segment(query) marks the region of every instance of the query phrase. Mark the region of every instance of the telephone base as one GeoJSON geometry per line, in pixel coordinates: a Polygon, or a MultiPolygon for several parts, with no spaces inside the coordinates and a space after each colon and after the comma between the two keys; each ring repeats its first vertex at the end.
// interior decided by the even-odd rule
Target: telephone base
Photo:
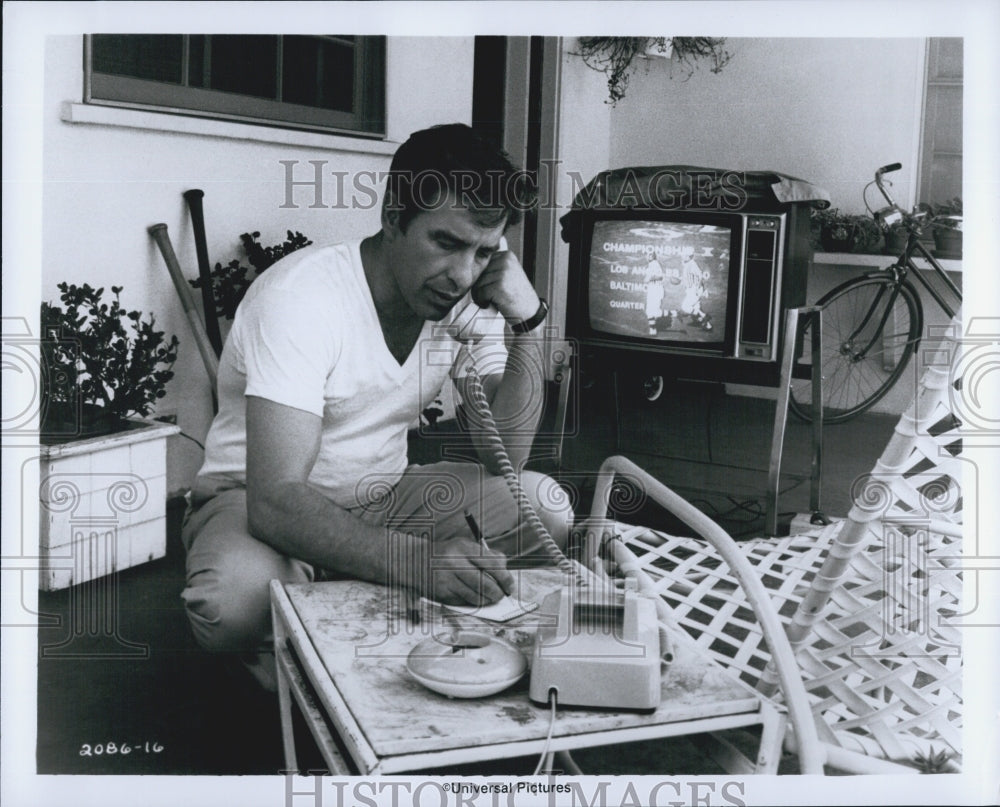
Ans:
{"type": "Polygon", "coordinates": [[[533,648],[529,692],[530,700],[542,704],[548,703],[554,693],[558,705],[649,711],[659,706],[661,693],[661,662],[657,616],[654,603],[634,590],[575,589],[568,586],[546,595],[539,612],[543,615],[533,648]]]}

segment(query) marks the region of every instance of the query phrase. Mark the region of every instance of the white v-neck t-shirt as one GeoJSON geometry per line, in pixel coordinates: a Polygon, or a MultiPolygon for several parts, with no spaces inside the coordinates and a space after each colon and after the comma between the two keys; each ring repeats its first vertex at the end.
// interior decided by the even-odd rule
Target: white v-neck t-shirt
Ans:
{"type": "MultiPolygon", "coordinates": [[[[407,465],[407,431],[441,392],[461,345],[446,332],[448,324],[472,299],[461,300],[442,323],[425,322],[416,344],[404,363],[400,364],[387,348],[361,261],[360,241],[302,249],[279,261],[253,282],[237,311],[220,360],[218,379],[219,411],[206,438],[205,461],[198,476],[246,484],[246,396],[253,395],[322,417],[321,446],[308,483],[342,507],[365,505],[399,479],[407,465]]],[[[487,336],[474,350],[481,375],[503,371],[506,353],[503,343],[503,319],[494,311],[477,311],[477,332],[487,336]]]]}

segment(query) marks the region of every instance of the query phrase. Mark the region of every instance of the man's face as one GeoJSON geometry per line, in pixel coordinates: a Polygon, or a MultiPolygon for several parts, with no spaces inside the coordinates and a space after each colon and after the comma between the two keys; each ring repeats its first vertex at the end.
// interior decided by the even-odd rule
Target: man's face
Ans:
{"type": "Polygon", "coordinates": [[[390,268],[401,296],[417,316],[427,320],[438,321],[444,318],[457,302],[466,294],[486,268],[499,246],[505,227],[505,221],[493,226],[480,226],[467,208],[455,205],[450,201],[418,214],[410,222],[405,232],[399,229],[397,215],[391,211],[383,214],[383,231],[389,248],[390,268]]]}

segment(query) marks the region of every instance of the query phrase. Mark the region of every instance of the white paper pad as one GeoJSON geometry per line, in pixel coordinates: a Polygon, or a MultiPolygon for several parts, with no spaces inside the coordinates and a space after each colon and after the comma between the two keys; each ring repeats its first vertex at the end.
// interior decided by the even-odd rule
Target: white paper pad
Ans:
{"type": "Polygon", "coordinates": [[[534,611],[539,607],[537,602],[517,600],[509,595],[494,603],[482,606],[471,606],[442,604],[423,598],[428,603],[439,605],[451,611],[495,622],[505,622],[534,611]]]}

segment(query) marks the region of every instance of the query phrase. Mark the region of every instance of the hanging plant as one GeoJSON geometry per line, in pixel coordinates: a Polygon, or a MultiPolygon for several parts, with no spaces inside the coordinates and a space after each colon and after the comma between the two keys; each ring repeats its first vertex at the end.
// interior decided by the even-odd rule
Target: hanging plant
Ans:
{"type": "Polygon", "coordinates": [[[609,103],[614,105],[625,96],[630,77],[636,68],[636,59],[659,55],[668,58],[673,58],[685,72],[685,80],[689,79],[698,68],[701,60],[708,60],[712,73],[719,73],[732,57],[724,47],[726,40],[719,38],[696,37],[582,37],[578,39],[579,55],[587,66],[608,76],[609,103]]]}
{"type": "Polygon", "coordinates": [[[686,71],[686,79],[691,77],[698,68],[700,60],[706,60],[709,64],[709,70],[716,75],[730,62],[732,54],[724,48],[727,39],[721,38],[697,37],[675,37],[671,39],[673,55],[686,71]]]}

